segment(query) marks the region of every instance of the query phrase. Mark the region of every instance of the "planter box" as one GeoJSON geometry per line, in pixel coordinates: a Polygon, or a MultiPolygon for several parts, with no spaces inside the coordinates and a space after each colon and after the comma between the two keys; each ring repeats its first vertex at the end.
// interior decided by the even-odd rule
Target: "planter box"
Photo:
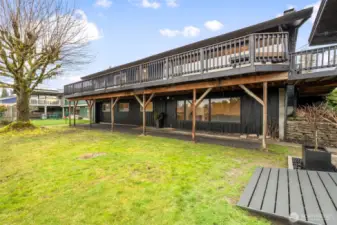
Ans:
{"type": "Polygon", "coordinates": [[[331,153],[327,152],[328,151],[324,148],[320,147],[319,146],[318,151],[314,151],[315,147],[313,146],[302,145],[302,156],[303,164],[304,168],[308,170],[327,171],[333,171],[333,167],[331,161],[331,153]]]}

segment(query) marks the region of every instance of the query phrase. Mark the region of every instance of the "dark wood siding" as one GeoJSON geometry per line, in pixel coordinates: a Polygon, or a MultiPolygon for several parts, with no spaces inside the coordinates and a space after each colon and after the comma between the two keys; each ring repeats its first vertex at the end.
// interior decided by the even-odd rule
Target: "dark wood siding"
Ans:
{"type": "MultiPolygon", "coordinates": [[[[262,134],[262,107],[256,100],[242,92],[217,92],[215,93],[211,93],[206,97],[209,98],[240,97],[241,101],[241,122],[238,123],[203,121],[197,121],[195,129],[209,132],[226,133],[237,133],[258,134],[262,134]]],[[[160,113],[164,111],[166,115],[165,120],[165,127],[171,127],[181,129],[191,130],[192,126],[192,121],[180,121],[176,120],[176,116],[177,100],[187,100],[192,98],[192,94],[181,96],[166,96],[153,98],[153,112],[146,112],[146,126],[155,126],[154,116],[154,112],[160,113]]],[[[130,108],[129,112],[119,112],[119,103],[115,109],[115,122],[121,124],[142,125],[142,112],[140,112],[140,104],[134,99],[123,99],[119,101],[129,103],[130,108]]],[[[268,123],[278,128],[278,111],[279,104],[278,89],[269,89],[268,94],[268,123]]],[[[98,119],[102,122],[111,122],[111,118],[110,113],[102,113],[102,104],[100,104],[100,115],[98,119]]],[[[262,97],[262,93],[260,90],[256,91],[252,90],[259,96],[262,97]]],[[[109,103],[109,100],[104,101],[109,103]]]]}

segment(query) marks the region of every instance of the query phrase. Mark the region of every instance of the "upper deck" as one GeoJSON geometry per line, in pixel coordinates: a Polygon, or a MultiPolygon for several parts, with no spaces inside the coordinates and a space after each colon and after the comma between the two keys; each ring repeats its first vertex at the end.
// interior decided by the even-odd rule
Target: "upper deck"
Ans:
{"type": "Polygon", "coordinates": [[[198,42],[130,63],[93,74],[82,78],[82,81],[64,86],[64,93],[67,98],[95,95],[106,93],[141,89],[159,86],[163,86],[205,80],[212,80],[220,78],[238,76],[268,72],[285,71],[290,71],[290,52],[294,50],[297,36],[297,28],[309,18],[312,12],[312,8],[308,8],[297,12],[291,12],[281,17],[216,37],[198,42]]]}

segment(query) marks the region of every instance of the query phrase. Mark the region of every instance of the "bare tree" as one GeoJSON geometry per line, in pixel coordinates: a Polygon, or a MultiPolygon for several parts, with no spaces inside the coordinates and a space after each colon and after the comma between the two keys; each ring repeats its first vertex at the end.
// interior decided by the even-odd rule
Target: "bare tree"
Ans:
{"type": "Polygon", "coordinates": [[[86,35],[86,28],[84,23],[76,17],[75,11],[73,7],[69,7],[69,0],[0,0],[0,87],[5,88],[11,88],[17,96],[17,121],[29,121],[29,98],[34,89],[46,79],[50,79],[72,69],[77,69],[77,66],[91,62],[86,49],[89,39],[86,35]]]}
{"type": "Polygon", "coordinates": [[[312,105],[308,105],[300,107],[297,111],[297,116],[304,118],[306,122],[310,125],[312,133],[313,133],[315,141],[315,150],[319,149],[318,148],[318,127],[320,122],[326,122],[332,125],[337,126],[337,114],[334,110],[329,107],[324,103],[320,103],[322,104],[312,105]]]}
{"type": "Polygon", "coordinates": [[[297,111],[297,116],[302,117],[304,118],[306,122],[310,125],[311,130],[314,136],[315,142],[315,151],[319,150],[318,149],[318,128],[319,122],[322,122],[325,114],[325,106],[322,104],[317,104],[319,105],[312,104],[314,105],[308,105],[300,107],[297,111]]]}

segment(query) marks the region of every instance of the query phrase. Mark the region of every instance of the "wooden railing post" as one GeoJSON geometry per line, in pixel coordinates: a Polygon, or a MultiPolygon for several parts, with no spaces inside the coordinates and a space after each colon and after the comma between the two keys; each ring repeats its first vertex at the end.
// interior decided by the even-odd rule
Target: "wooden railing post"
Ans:
{"type": "Polygon", "coordinates": [[[204,72],[204,48],[201,48],[200,51],[200,73],[203,74],[204,72]]]}
{"type": "Polygon", "coordinates": [[[139,66],[139,83],[143,82],[142,81],[143,73],[143,68],[142,64],[140,65],[139,66]]]}
{"type": "Polygon", "coordinates": [[[255,40],[256,42],[255,34],[251,34],[249,37],[249,46],[250,62],[251,66],[254,66],[255,58],[255,40]]]}
{"type": "Polygon", "coordinates": [[[164,79],[168,79],[169,77],[169,59],[167,56],[165,59],[165,70],[164,79]]]}

